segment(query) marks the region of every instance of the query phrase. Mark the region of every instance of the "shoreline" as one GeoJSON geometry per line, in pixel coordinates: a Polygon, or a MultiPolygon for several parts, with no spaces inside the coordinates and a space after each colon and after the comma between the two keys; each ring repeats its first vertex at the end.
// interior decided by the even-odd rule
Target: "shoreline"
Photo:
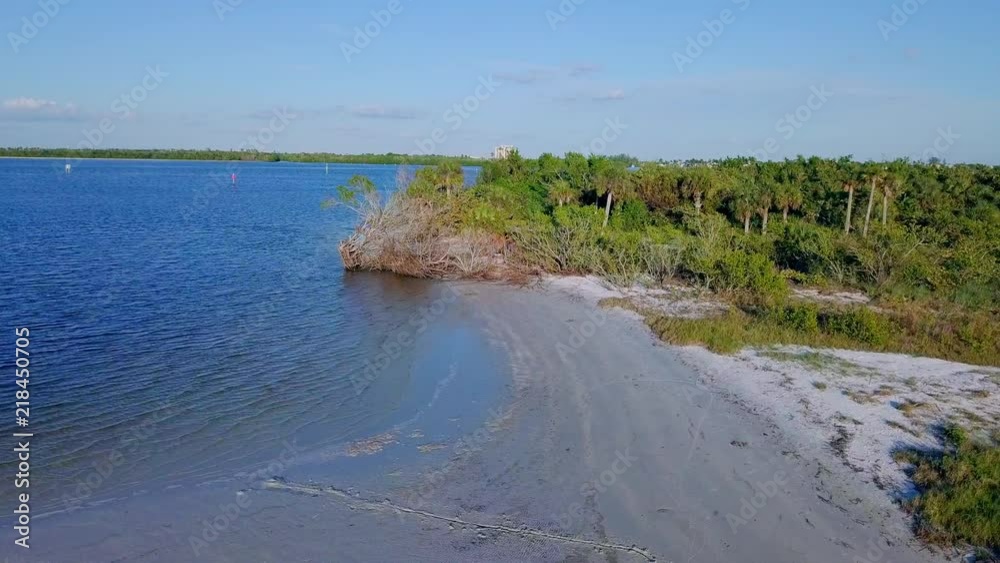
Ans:
{"type": "MultiPolygon", "coordinates": [[[[730,561],[823,562],[870,559],[874,549],[891,561],[941,562],[955,559],[928,549],[913,538],[906,518],[883,490],[864,482],[824,446],[810,447],[782,424],[781,413],[768,412],[724,378],[707,373],[696,354],[661,343],[634,312],[601,309],[597,303],[607,289],[569,277],[520,288],[499,282],[444,281],[459,292],[462,306],[495,352],[502,354],[510,373],[508,397],[484,423],[426,458],[429,462],[355,483],[335,471],[303,477],[284,471],[236,492],[212,487],[196,493],[208,519],[226,503],[243,502],[248,506],[217,539],[198,546],[208,558],[305,560],[333,550],[363,560],[554,562],[730,561]],[[283,538],[276,547],[272,533],[283,538]]],[[[161,507],[145,507],[139,499],[122,500],[132,512],[124,560],[172,561],[190,558],[190,515],[190,501],[175,494],[161,507]]],[[[110,517],[122,506],[92,508],[110,517]]],[[[474,370],[457,373],[458,378],[477,378],[474,370]]],[[[736,372],[723,374],[727,379],[746,376],[736,372]]]]}
{"type": "MultiPolygon", "coordinates": [[[[525,537],[540,531],[603,544],[587,554],[557,541],[559,557],[530,559],[544,561],[578,557],[582,561],[700,560],[837,561],[866,556],[874,546],[892,552],[892,561],[946,561],[942,552],[930,551],[912,537],[906,517],[883,491],[858,481],[855,473],[826,451],[810,449],[752,402],[704,374],[681,349],[661,344],[633,312],[601,310],[597,305],[599,291],[578,291],[549,279],[525,289],[492,282],[458,282],[471,296],[486,328],[510,358],[515,389],[511,426],[449,477],[449,483],[425,500],[427,511],[489,526],[499,523],[525,530],[525,537]],[[642,553],[627,553],[613,546],[637,546],[642,553]],[[441,499],[462,499],[462,505],[438,504],[441,499]],[[469,504],[485,508],[468,510],[469,504]]],[[[502,544],[510,539],[502,533],[485,536],[502,544]]]]}

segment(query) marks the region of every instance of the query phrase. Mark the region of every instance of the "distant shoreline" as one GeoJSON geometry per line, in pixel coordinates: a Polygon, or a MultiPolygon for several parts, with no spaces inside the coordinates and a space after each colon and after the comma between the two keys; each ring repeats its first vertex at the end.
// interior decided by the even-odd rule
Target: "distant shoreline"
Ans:
{"type": "MultiPolygon", "coordinates": [[[[164,162],[207,162],[253,164],[292,164],[311,165],[338,164],[361,165],[399,165],[403,163],[387,162],[369,162],[327,161],[320,162],[283,160],[279,161],[251,161],[208,159],[180,159],[158,158],[112,157],[77,157],[47,156],[43,157],[35,156],[0,156],[0,160],[28,159],[33,160],[76,160],[99,161],[141,161],[164,162]]],[[[462,166],[481,166],[481,163],[467,163],[462,160],[462,166]]],[[[422,162],[404,163],[416,166],[423,166],[422,162]]]]}
{"type": "Polygon", "coordinates": [[[464,165],[471,166],[479,166],[487,160],[467,156],[455,157],[435,155],[399,155],[395,154],[375,155],[340,155],[321,153],[259,154],[260,158],[250,159],[242,159],[237,151],[175,151],[161,150],[149,151],[124,149],[120,151],[103,151],[100,156],[84,156],[77,153],[72,149],[28,149],[23,152],[34,154],[17,154],[18,150],[0,149],[0,159],[51,159],[155,161],[228,162],[253,163],[265,163],[286,162],[302,164],[343,164],[434,165],[449,161],[457,161],[464,165]],[[171,157],[164,157],[165,154],[175,154],[171,157]]]}

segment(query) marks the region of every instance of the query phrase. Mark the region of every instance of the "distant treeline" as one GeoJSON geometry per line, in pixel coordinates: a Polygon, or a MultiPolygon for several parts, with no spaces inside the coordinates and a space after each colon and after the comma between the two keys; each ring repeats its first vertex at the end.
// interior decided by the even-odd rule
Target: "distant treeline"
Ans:
{"type": "Polygon", "coordinates": [[[81,149],[59,148],[11,147],[0,149],[0,157],[78,158],[134,159],[237,161],[280,162],[371,164],[394,164],[435,165],[448,161],[457,161],[464,165],[474,166],[483,164],[483,159],[466,156],[456,157],[436,155],[411,155],[390,153],[384,154],[365,154],[351,155],[328,153],[288,153],[205,149],[201,150],[181,149],[81,149]]]}

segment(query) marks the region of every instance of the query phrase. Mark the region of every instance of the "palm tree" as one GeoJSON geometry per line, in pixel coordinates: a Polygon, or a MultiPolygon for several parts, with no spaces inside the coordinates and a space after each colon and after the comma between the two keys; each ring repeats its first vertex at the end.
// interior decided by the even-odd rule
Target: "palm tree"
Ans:
{"type": "Polygon", "coordinates": [[[773,204],[774,195],[769,186],[763,185],[757,190],[755,202],[757,206],[757,213],[761,215],[762,221],[762,233],[766,234],[767,230],[770,210],[773,204]]]}
{"type": "Polygon", "coordinates": [[[568,181],[563,179],[557,179],[549,185],[548,195],[551,202],[556,204],[560,207],[575,200],[577,196],[577,192],[572,187],[568,181]]]}
{"type": "Polygon", "coordinates": [[[757,207],[757,199],[756,186],[751,182],[742,182],[735,189],[730,203],[732,210],[739,219],[743,222],[745,234],[750,234],[750,224],[755,211],[757,207]]]}
{"type": "Polygon", "coordinates": [[[782,211],[783,222],[787,224],[789,210],[797,210],[801,208],[803,201],[802,187],[805,182],[807,177],[805,169],[799,161],[787,161],[786,159],[775,195],[775,203],[782,211]]]}
{"type": "Polygon", "coordinates": [[[564,156],[565,164],[565,176],[574,190],[579,193],[586,192],[591,183],[590,165],[586,157],[580,153],[569,152],[564,156]]]}
{"type": "Polygon", "coordinates": [[[897,186],[900,186],[902,182],[899,176],[891,173],[888,177],[887,180],[882,183],[882,216],[881,223],[884,227],[887,223],[889,202],[895,195],[897,186]]]}
{"type": "Polygon", "coordinates": [[[905,186],[905,175],[908,162],[904,160],[897,160],[890,164],[886,179],[882,184],[883,190],[882,223],[883,226],[887,224],[889,202],[895,197],[898,197],[902,192],[905,186]]]}
{"type": "Polygon", "coordinates": [[[449,161],[441,162],[437,168],[438,185],[444,188],[449,198],[453,190],[460,190],[464,185],[464,173],[460,164],[456,161],[449,161]]]}
{"type": "Polygon", "coordinates": [[[884,169],[877,163],[870,162],[865,165],[865,174],[866,178],[870,183],[870,190],[863,230],[863,237],[866,238],[868,234],[870,223],[870,219],[873,207],[875,195],[878,189],[878,185],[884,181],[884,169]]]}
{"type": "Polygon", "coordinates": [[[556,157],[550,153],[542,153],[536,161],[538,178],[545,184],[550,184],[557,179],[564,177],[564,161],[556,157]]]}
{"type": "Polygon", "coordinates": [[[708,166],[695,166],[684,170],[681,187],[684,195],[692,200],[699,215],[704,204],[715,197],[725,184],[723,176],[708,166]]]}
{"type": "Polygon", "coordinates": [[[647,204],[651,210],[665,212],[674,208],[679,203],[679,195],[677,189],[677,183],[676,168],[647,163],[642,165],[640,169],[633,176],[636,196],[647,204]]]}
{"type": "Polygon", "coordinates": [[[776,178],[779,172],[778,164],[770,162],[759,163],[755,174],[756,188],[754,196],[754,201],[757,213],[761,215],[762,221],[762,232],[766,234],[768,225],[769,213],[774,202],[777,183],[776,178]]]}
{"type": "Polygon", "coordinates": [[[846,235],[850,233],[854,194],[859,182],[859,172],[857,164],[850,160],[850,157],[846,157],[840,160],[841,171],[840,172],[841,177],[840,179],[843,189],[848,192],[848,199],[844,230],[846,235]]]}
{"type": "Polygon", "coordinates": [[[595,157],[591,163],[597,196],[599,197],[606,195],[605,215],[603,226],[607,227],[611,210],[616,193],[620,196],[624,196],[630,180],[628,173],[623,164],[603,157],[595,157]]]}

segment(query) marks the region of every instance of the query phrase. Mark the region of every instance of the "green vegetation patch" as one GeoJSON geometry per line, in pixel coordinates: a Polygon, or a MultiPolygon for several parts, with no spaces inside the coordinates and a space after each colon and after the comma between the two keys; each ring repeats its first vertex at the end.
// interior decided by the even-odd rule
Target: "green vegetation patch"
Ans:
{"type": "MultiPolygon", "coordinates": [[[[903,353],[973,363],[999,365],[1000,353],[995,344],[1000,338],[996,328],[983,326],[979,334],[964,341],[935,338],[941,331],[940,326],[933,324],[910,324],[896,320],[899,316],[891,311],[881,315],[864,306],[822,309],[813,304],[791,304],[772,306],[755,305],[732,306],[724,315],[702,319],[684,319],[659,316],[647,317],[647,322],[656,334],[669,343],[680,345],[702,345],[717,353],[732,354],[746,347],[761,347],[783,345],[803,345],[812,347],[850,349],[903,353]],[[986,342],[995,337],[991,345],[986,342]]],[[[829,355],[794,354],[784,358],[768,352],[774,359],[793,360],[813,368],[829,368],[833,364],[842,375],[865,375],[865,369],[829,355]]],[[[969,321],[974,323],[974,314],[969,313],[969,321]]]]}
{"type": "Polygon", "coordinates": [[[926,540],[947,545],[968,544],[996,552],[1000,547],[1000,450],[995,443],[985,443],[971,439],[968,434],[957,426],[946,428],[946,449],[942,454],[904,450],[893,455],[898,462],[912,464],[910,475],[921,494],[906,505],[915,515],[918,534],[926,540]]]}
{"type": "Polygon", "coordinates": [[[830,353],[811,351],[807,351],[795,353],[778,350],[763,350],[760,355],[779,361],[797,363],[813,371],[825,371],[843,376],[866,376],[878,373],[870,369],[840,358],[830,353]]]}

